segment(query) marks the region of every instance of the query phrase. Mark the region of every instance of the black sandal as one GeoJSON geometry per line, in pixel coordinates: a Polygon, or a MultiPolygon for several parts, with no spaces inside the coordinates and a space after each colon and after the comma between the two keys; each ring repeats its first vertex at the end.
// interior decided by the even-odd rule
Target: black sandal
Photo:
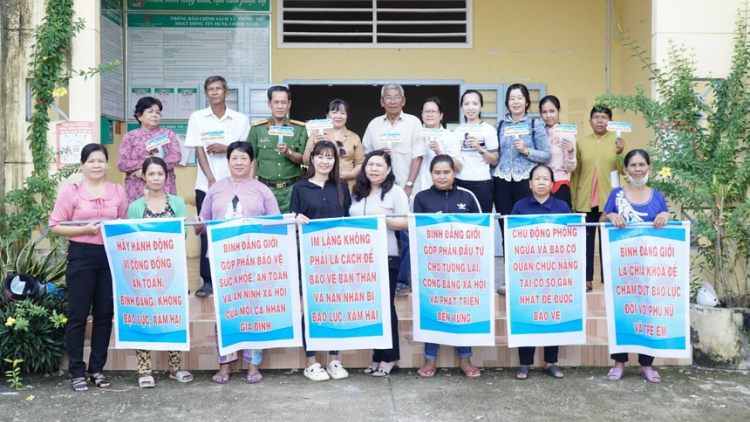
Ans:
{"type": "Polygon", "coordinates": [[[561,368],[554,364],[547,368],[542,368],[543,371],[555,379],[563,379],[564,377],[563,371],[559,369],[561,368]],[[563,375],[559,377],[555,375],[558,373],[558,372],[563,375]]]}
{"type": "Polygon", "coordinates": [[[201,298],[205,298],[210,296],[214,293],[213,292],[212,284],[210,284],[204,283],[196,292],[195,296],[201,298]]]}
{"type": "Polygon", "coordinates": [[[110,387],[111,386],[111,382],[105,377],[103,373],[98,373],[96,374],[91,374],[90,377],[90,382],[94,384],[97,388],[102,389],[106,389],[110,387]]]}
{"type": "Polygon", "coordinates": [[[586,291],[587,293],[592,291],[593,289],[592,283],[591,281],[587,281],[586,284],[586,291]]]}
{"type": "Polygon", "coordinates": [[[86,381],[85,377],[78,377],[80,378],[75,378],[71,379],[71,386],[74,391],[79,392],[84,392],[88,391],[88,384],[86,381]]]}
{"type": "Polygon", "coordinates": [[[516,373],[516,379],[521,380],[527,380],[529,377],[529,367],[527,366],[521,366],[516,373]],[[523,375],[522,374],[526,376],[524,378],[520,378],[519,375],[523,375]]]}

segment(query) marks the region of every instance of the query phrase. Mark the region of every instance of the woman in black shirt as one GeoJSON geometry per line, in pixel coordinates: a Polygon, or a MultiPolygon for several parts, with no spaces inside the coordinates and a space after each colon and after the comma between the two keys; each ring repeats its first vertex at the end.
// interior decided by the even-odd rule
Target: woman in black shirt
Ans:
{"type": "MultiPolygon", "coordinates": [[[[292,191],[290,210],[296,214],[296,220],[299,224],[304,225],[315,219],[348,217],[351,200],[348,185],[340,180],[338,148],[331,141],[318,141],[315,145],[310,156],[310,164],[303,180],[295,184],[292,191]]],[[[315,351],[308,351],[303,337],[303,345],[306,351],[307,361],[304,375],[312,381],[324,381],[330,379],[343,379],[348,377],[348,373],[338,358],[339,351],[329,351],[330,361],[326,370],[316,361],[315,351]]]]}
{"type": "MultiPolygon", "coordinates": [[[[413,209],[414,213],[444,213],[448,214],[463,213],[481,213],[482,209],[474,194],[468,190],[455,185],[455,171],[453,159],[446,155],[436,155],[430,164],[430,172],[432,176],[433,184],[429,189],[420,192],[414,197],[413,209]]],[[[418,371],[418,375],[422,378],[431,378],[435,376],[439,345],[434,343],[425,343],[425,363],[418,371]]],[[[467,378],[476,379],[481,377],[481,371],[472,365],[470,359],[472,355],[471,347],[457,347],[457,352],[460,359],[460,366],[467,378]]]]}

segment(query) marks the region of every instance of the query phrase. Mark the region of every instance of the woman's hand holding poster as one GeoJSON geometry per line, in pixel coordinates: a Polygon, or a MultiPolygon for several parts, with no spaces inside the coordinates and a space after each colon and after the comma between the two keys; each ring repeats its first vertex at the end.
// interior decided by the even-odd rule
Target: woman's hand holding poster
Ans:
{"type": "Polygon", "coordinates": [[[569,225],[584,223],[584,216],[576,214],[550,214],[548,215],[508,216],[505,221],[505,235],[506,303],[509,347],[586,344],[586,334],[585,237],[585,227],[569,225]]]}
{"type": "Polygon", "coordinates": [[[390,313],[388,265],[385,216],[373,216],[314,220],[300,227],[300,249],[302,258],[303,301],[305,305],[305,333],[308,350],[388,349],[392,347],[390,313]]]}
{"type": "Polygon", "coordinates": [[[602,228],[602,247],[609,344],[610,353],[641,353],[657,357],[678,358],[689,358],[691,354],[689,332],[689,289],[690,222],[673,222],[658,230],[651,227],[636,226],[619,229],[608,225],[602,228]]]}
{"type": "Polygon", "coordinates": [[[220,355],[227,355],[238,350],[301,346],[300,314],[297,261],[296,234],[294,224],[286,224],[281,215],[267,218],[252,218],[231,220],[225,223],[208,225],[209,257],[212,278],[214,282],[214,303],[216,315],[219,351],[220,355]]]}
{"type": "Polygon", "coordinates": [[[102,222],[102,233],[112,276],[114,303],[114,323],[115,347],[119,349],[173,350],[186,351],[190,349],[187,289],[187,267],[183,218],[169,219],[113,220],[102,222]]]}
{"type": "Polygon", "coordinates": [[[411,257],[414,340],[418,341],[458,346],[495,346],[494,246],[493,217],[488,214],[417,214],[409,216],[410,251],[411,257]]]}

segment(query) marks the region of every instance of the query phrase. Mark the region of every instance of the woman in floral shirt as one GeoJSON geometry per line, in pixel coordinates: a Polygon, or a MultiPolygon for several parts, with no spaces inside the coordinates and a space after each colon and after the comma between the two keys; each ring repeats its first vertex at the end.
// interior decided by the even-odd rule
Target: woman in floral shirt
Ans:
{"type": "Polygon", "coordinates": [[[121,142],[118,159],[118,169],[126,174],[125,181],[125,190],[130,204],[144,195],[145,184],[141,168],[145,159],[151,157],[160,157],[166,162],[168,171],[164,191],[168,194],[177,195],[174,168],[181,160],[181,150],[177,137],[171,130],[159,127],[162,107],[160,100],[152,97],[142,97],[136,105],[134,115],[142,127],[126,133],[121,142]]]}

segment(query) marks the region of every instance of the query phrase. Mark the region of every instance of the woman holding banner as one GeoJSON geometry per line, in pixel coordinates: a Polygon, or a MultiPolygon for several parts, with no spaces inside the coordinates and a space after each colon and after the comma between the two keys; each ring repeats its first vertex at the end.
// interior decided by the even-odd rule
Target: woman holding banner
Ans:
{"type": "MultiPolygon", "coordinates": [[[[664,227],[670,218],[665,197],[661,192],[646,185],[651,171],[650,158],[647,152],[641,149],[636,149],[629,152],[624,159],[624,166],[629,182],[625,187],[614,189],[610,194],[604,207],[605,216],[602,217],[602,221],[608,221],[618,228],[625,228],[628,222],[653,222],[653,228],[658,229],[664,227]]],[[[655,383],[661,382],[661,377],[652,367],[654,356],[639,354],[638,359],[641,369],[641,374],[648,382],[655,383]]],[[[620,380],[624,374],[625,364],[628,360],[628,353],[619,353],[610,355],[615,362],[615,366],[608,371],[607,378],[612,381],[620,380]]]]}
{"type": "MultiPolygon", "coordinates": [[[[448,155],[438,155],[431,161],[430,166],[433,185],[427,190],[419,192],[414,198],[413,213],[481,213],[482,209],[474,194],[469,190],[456,186],[454,160],[448,155]]],[[[418,375],[422,378],[431,378],[435,376],[439,344],[425,343],[425,363],[418,371],[418,375]]],[[[472,355],[471,347],[456,347],[460,361],[460,366],[467,378],[476,379],[481,377],[480,370],[472,365],[470,359],[472,355]]]]}
{"type": "Polygon", "coordinates": [[[141,167],[145,158],[150,157],[162,158],[167,165],[168,171],[164,189],[167,194],[177,195],[174,168],[181,160],[181,149],[176,135],[170,130],[159,126],[161,118],[162,104],[160,100],[152,97],[142,97],[135,106],[134,118],[140,123],[141,127],[125,134],[120,145],[118,157],[118,169],[126,174],[125,181],[125,189],[130,203],[143,196],[145,187],[144,176],[141,167]]]}
{"type": "Polygon", "coordinates": [[[358,177],[353,194],[353,201],[349,211],[351,216],[380,215],[403,215],[403,217],[386,217],[391,314],[392,349],[375,350],[369,367],[365,370],[367,374],[371,373],[375,377],[381,377],[388,376],[396,362],[400,359],[399,337],[398,330],[398,318],[395,307],[395,297],[398,273],[400,266],[400,255],[397,242],[396,231],[408,229],[408,221],[405,215],[409,213],[409,200],[402,188],[395,184],[395,175],[393,174],[390,155],[381,150],[376,150],[369,153],[364,160],[364,169],[358,177]]]}
{"type": "Polygon", "coordinates": [[[111,382],[103,375],[103,368],[106,362],[114,312],[113,292],[111,274],[100,230],[100,221],[126,218],[128,203],[126,194],[122,187],[105,181],[108,158],[107,150],[99,144],[87,144],[81,152],[82,181],[70,184],[63,188],[59,194],[49,220],[49,226],[52,233],[69,239],[66,274],[68,293],[68,307],[65,339],[73,390],[78,392],[89,391],[85,376],[84,345],[85,330],[90,309],[93,319],[90,346],[91,350],[88,370],[91,382],[98,388],[110,388],[111,382]],[[59,225],[67,221],[92,221],[84,226],[59,225]]]}
{"type": "Polygon", "coordinates": [[[550,154],[549,167],[554,171],[554,178],[551,193],[557,198],[563,200],[571,209],[572,205],[572,201],[569,176],[576,168],[576,140],[574,135],[566,133],[555,133],[555,126],[559,125],[560,121],[560,102],[558,98],[554,96],[546,96],[540,100],[539,106],[541,115],[546,124],[546,131],[550,147],[550,154]]]}
{"type": "MultiPolygon", "coordinates": [[[[551,195],[551,191],[555,183],[554,171],[549,166],[542,164],[538,164],[531,170],[529,184],[533,196],[517,201],[510,215],[525,215],[564,214],[571,213],[569,206],[562,200],[551,195]]],[[[544,360],[543,371],[556,379],[564,378],[564,374],[557,365],[559,346],[545,346],[544,351],[544,360]]],[[[529,377],[529,368],[534,362],[535,347],[519,347],[518,350],[520,363],[520,367],[516,374],[516,379],[525,380],[529,377]]]]}
{"type": "MultiPolygon", "coordinates": [[[[290,206],[291,212],[295,213],[297,223],[303,225],[316,219],[348,217],[351,204],[351,199],[347,183],[341,181],[339,166],[340,159],[336,145],[328,140],[323,140],[315,143],[310,156],[310,164],[303,180],[295,184],[293,188],[290,206]]],[[[307,363],[303,375],[313,381],[324,381],[330,379],[343,379],[349,376],[338,357],[340,351],[329,351],[330,360],[325,371],[317,361],[315,351],[309,351],[303,335],[303,345],[306,351],[307,363]]],[[[304,317],[302,321],[304,330],[304,317]]]]}
{"type": "MultiPolygon", "coordinates": [[[[550,154],[547,136],[544,125],[539,119],[532,118],[528,113],[531,103],[529,91],[524,84],[513,84],[508,89],[506,94],[505,105],[508,111],[503,120],[498,121],[495,126],[498,133],[499,143],[499,162],[494,174],[494,203],[496,211],[500,214],[507,215],[511,212],[516,202],[532,195],[529,186],[530,170],[538,163],[547,163],[550,158],[550,154]]],[[[500,228],[504,231],[504,227],[501,223],[500,228]]]]}
{"type": "Polygon", "coordinates": [[[303,164],[309,165],[310,157],[314,146],[318,141],[327,140],[336,144],[339,150],[340,162],[340,178],[348,183],[350,190],[354,187],[357,176],[360,172],[364,158],[363,146],[360,137],[346,127],[348,117],[349,107],[348,103],[342,99],[331,99],[326,105],[326,118],[332,120],[333,129],[323,129],[321,133],[312,133],[304,151],[303,158],[303,164]]]}
{"type": "MultiPolygon", "coordinates": [[[[214,183],[206,194],[198,221],[217,220],[223,220],[235,218],[274,215],[281,213],[277,201],[270,189],[250,176],[254,156],[252,146],[244,141],[236,141],[227,146],[227,157],[229,164],[230,176],[214,183]]],[[[257,349],[243,350],[243,359],[249,366],[246,383],[260,383],[263,378],[259,368],[262,360],[263,350],[257,349]]],[[[213,381],[219,384],[224,384],[229,381],[230,373],[229,364],[239,359],[236,352],[228,355],[219,357],[220,369],[213,377],[213,381]]],[[[195,227],[196,234],[200,235],[205,229],[205,225],[195,227]]],[[[217,334],[217,349],[218,347],[218,332],[217,334]]]]}
{"type": "Polygon", "coordinates": [[[481,113],[483,105],[483,95],[477,90],[466,90],[461,97],[461,109],[467,123],[455,129],[454,133],[460,145],[462,166],[456,175],[455,181],[458,186],[469,190],[474,194],[482,208],[486,212],[491,212],[493,203],[493,183],[490,167],[498,164],[498,141],[497,132],[492,126],[481,119],[481,113]]]}
{"type": "MultiPolygon", "coordinates": [[[[146,159],[143,163],[141,171],[146,185],[146,192],[144,196],[129,205],[127,215],[129,219],[164,218],[186,218],[187,214],[184,201],[181,197],[169,194],[165,192],[168,169],[166,162],[161,158],[153,156],[146,159]]],[[[139,378],[138,382],[140,388],[151,388],[155,386],[151,368],[151,351],[142,349],[136,351],[139,378]]],[[[181,361],[181,351],[168,351],[170,378],[182,383],[193,381],[193,376],[187,371],[180,371],[181,361]]]]}

